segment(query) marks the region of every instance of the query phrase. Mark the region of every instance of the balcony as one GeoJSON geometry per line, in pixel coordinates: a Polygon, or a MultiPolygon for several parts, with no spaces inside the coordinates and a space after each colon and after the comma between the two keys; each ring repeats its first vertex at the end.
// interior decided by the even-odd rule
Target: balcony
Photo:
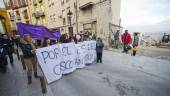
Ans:
{"type": "Polygon", "coordinates": [[[21,19],[21,17],[20,16],[16,16],[17,20],[20,21],[21,19]]]}
{"type": "Polygon", "coordinates": [[[32,14],[33,16],[34,17],[38,19],[39,18],[45,16],[45,13],[42,11],[37,11],[32,14]]]}
{"type": "Polygon", "coordinates": [[[17,5],[13,5],[12,8],[13,10],[18,9],[18,6],[17,5]]]}
{"type": "Polygon", "coordinates": [[[45,13],[42,11],[40,11],[38,12],[41,17],[45,16],[45,13]]]}
{"type": "Polygon", "coordinates": [[[81,10],[85,10],[93,7],[94,6],[94,2],[88,2],[84,4],[79,7],[81,10]]]}
{"type": "Polygon", "coordinates": [[[15,21],[15,17],[13,16],[11,16],[10,19],[10,21],[15,21]]]}

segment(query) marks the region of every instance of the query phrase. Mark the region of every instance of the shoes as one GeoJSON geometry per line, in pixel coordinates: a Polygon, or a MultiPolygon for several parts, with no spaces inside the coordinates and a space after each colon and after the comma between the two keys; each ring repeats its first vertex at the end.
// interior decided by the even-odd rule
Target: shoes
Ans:
{"type": "Polygon", "coordinates": [[[38,77],[37,72],[34,72],[34,76],[35,78],[39,78],[39,75],[38,77]]]}

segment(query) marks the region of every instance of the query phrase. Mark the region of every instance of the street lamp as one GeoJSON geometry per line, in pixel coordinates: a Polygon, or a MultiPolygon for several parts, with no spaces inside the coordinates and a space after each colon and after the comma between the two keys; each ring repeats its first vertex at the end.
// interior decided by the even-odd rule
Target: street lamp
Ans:
{"type": "Polygon", "coordinates": [[[70,37],[71,36],[73,36],[73,29],[71,21],[72,15],[73,13],[69,10],[67,14],[68,19],[69,23],[69,27],[68,28],[70,37]]]}
{"type": "Polygon", "coordinates": [[[4,30],[6,34],[7,32],[7,31],[5,23],[5,19],[1,14],[0,16],[0,20],[3,25],[3,26],[5,30],[4,30]]]}
{"type": "Polygon", "coordinates": [[[72,15],[73,13],[69,10],[67,14],[69,21],[70,27],[71,25],[71,21],[72,15]]]}

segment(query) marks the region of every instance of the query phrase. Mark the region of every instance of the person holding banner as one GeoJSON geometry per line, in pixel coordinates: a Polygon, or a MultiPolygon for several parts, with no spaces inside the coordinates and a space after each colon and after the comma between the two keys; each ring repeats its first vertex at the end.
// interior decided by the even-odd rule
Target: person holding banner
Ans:
{"type": "Polygon", "coordinates": [[[100,60],[100,63],[102,63],[102,56],[104,45],[104,43],[103,43],[101,38],[99,38],[97,39],[96,48],[97,58],[97,62],[98,64],[100,60]]]}
{"type": "Polygon", "coordinates": [[[25,34],[22,41],[21,40],[21,45],[22,47],[21,48],[23,53],[25,64],[26,62],[27,70],[28,80],[28,84],[31,84],[32,82],[32,70],[34,70],[34,74],[35,78],[38,78],[37,71],[37,64],[35,54],[35,49],[36,49],[32,42],[32,39],[29,34],[25,34]]]}
{"type": "Polygon", "coordinates": [[[51,45],[51,41],[47,36],[45,39],[44,37],[43,46],[44,47],[46,47],[51,45]]]}

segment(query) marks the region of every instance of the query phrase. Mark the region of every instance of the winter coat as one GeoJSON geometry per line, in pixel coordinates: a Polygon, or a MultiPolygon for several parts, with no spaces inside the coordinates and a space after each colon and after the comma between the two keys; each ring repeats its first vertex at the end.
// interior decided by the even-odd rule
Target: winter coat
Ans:
{"type": "Polygon", "coordinates": [[[35,46],[31,43],[28,43],[22,40],[21,44],[21,48],[23,53],[24,58],[31,58],[35,56],[35,54],[31,52],[31,50],[35,50],[35,46]]]}
{"type": "Polygon", "coordinates": [[[138,46],[139,38],[140,37],[134,37],[133,44],[133,46],[138,46]]]}
{"type": "Polygon", "coordinates": [[[4,47],[4,48],[8,54],[10,54],[14,52],[15,51],[14,46],[14,42],[13,38],[9,39],[4,39],[3,38],[2,43],[4,47]]]}
{"type": "Polygon", "coordinates": [[[96,52],[98,53],[102,53],[103,52],[104,44],[100,42],[97,42],[96,45],[96,52]]]}
{"type": "Polygon", "coordinates": [[[131,40],[131,36],[128,32],[127,34],[124,33],[121,37],[121,38],[123,45],[126,41],[126,44],[129,44],[130,43],[132,39],[131,40]]]}

